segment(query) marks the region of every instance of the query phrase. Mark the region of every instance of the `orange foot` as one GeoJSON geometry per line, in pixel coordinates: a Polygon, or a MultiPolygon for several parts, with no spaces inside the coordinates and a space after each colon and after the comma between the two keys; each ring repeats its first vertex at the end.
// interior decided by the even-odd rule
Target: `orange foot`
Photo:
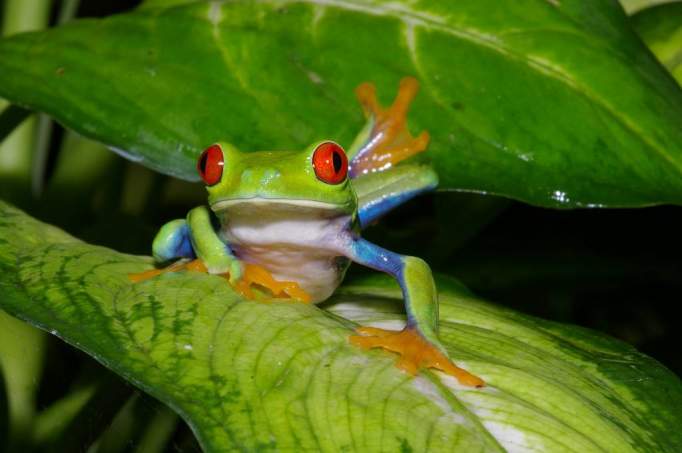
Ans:
{"type": "Polygon", "coordinates": [[[277,281],[266,269],[261,266],[249,263],[244,263],[244,270],[242,278],[236,285],[235,289],[245,297],[251,299],[255,299],[251,286],[254,284],[267,289],[271,292],[274,297],[278,297],[287,296],[291,298],[297,299],[305,303],[311,303],[311,296],[306,293],[296,282],[282,281],[277,281]]]}
{"type": "Polygon", "coordinates": [[[370,144],[355,157],[351,163],[353,173],[358,174],[370,171],[380,171],[426,149],[430,138],[426,131],[421,132],[418,137],[413,137],[408,130],[406,116],[410,105],[418,90],[418,81],[411,77],[406,77],[401,80],[398,93],[392,105],[385,109],[377,102],[375,86],[369,83],[364,83],[358,86],[356,90],[357,97],[366,115],[374,118],[372,131],[370,133],[370,144]]]}
{"type": "Polygon", "coordinates": [[[184,261],[176,262],[165,268],[161,269],[154,269],[138,273],[128,274],[128,278],[134,283],[136,283],[153,278],[164,273],[181,271],[182,270],[194,271],[208,273],[207,269],[201,260],[196,259],[188,262],[184,261]]]}
{"type": "Polygon", "coordinates": [[[365,349],[382,348],[402,355],[395,365],[414,376],[422,368],[434,368],[454,377],[463,385],[482,388],[485,384],[482,379],[458,367],[445,355],[434,346],[423,338],[414,328],[406,328],[401,331],[393,331],[370,327],[361,327],[355,330],[361,335],[352,335],[349,339],[351,343],[365,349]]]}
{"type": "MultiPolygon", "coordinates": [[[[289,297],[308,304],[311,300],[311,296],[306,293],[296,282],[280,281],[275,280],[269,272],[264,268],[254,264],[244,263],[244,272],[242,278],[233,286],[237,291],[245,297],[251,299],[256,299],[251,287],[254,284],[267,289],[271,292],[274,297],[289,297]]],[[[174,263],[167,267],[162,269],[154,269],[138,273],[128,275],[129,279],[135,283],[147,280],[168,272],[175,272],[183,270],[202,272],[207,273],[208,271],[206,267],[200,259],[196,259],[191,261],[174,263]]],[[[224,278],[229,279],[229,274],[220,274],[224,278]]]]}

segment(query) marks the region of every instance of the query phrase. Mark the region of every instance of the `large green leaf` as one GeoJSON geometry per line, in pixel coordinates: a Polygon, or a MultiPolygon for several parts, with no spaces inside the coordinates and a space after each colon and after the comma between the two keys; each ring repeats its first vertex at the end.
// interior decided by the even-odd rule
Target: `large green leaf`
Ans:
{"type": "Polygon", "coordinates": [[[258,303],[239,299],[221,277],[190,273],[169,274],[140,284],[129,283],[126,273],[149,268],[149,258],[126,255],[79,241],[0,202],[0,306],[93,355],[99,361],[175,409],[190,423],[206,451],[249,450],[310,451],[516,451],[680,451],[682,414],[682,385],[679,379],[656,362],[624,344],[583,329],[546,322],[480,301],[452,280],[441,280],[441,338],[457,361],[486,379],[488,386],[479,390],[460,386],[451,378],[427,371],[414,378],[398,370],[390,353],[360,351],[347,342],[354,321],[394,327],[402,321],[399,290],[385,279],[371,279],[345,287],[323,310],[318,307],[286,302],[258,303]]]}
{"type": "Polygon", "coordinates": [[[295,148],[327,136],[347,144],[363,122],[352,92],[364,80],[375,81],[384,100],[389,101],[402,75],[415,74],[424,85],[411,113],[413,130],[428,129],[433,137],[430,153],[444,188],[492,192],[547,206],[622,206],[682,202],[682,92],[636,37],[618,3],[605,0],[520,1],[476,0],[454,2],[361,0],[294,0],[210,2],[157,0],[134,12],[101,20],[80,20],[54,30],[0,40],[0,94],[18,104],[48,112],[68,126],[124,151],[152,168],[185,178],[195,178],[194,162],[198,152],[209,143],[225,138],[245,150],[295,148]]]}
{"type": "Polygon", "coordinates": [[[682,2],[672,2],[645,9],[639,12],[632,17],[633,24],[642,39],[672,74],[678,82],[682,83],[682,2]]]}

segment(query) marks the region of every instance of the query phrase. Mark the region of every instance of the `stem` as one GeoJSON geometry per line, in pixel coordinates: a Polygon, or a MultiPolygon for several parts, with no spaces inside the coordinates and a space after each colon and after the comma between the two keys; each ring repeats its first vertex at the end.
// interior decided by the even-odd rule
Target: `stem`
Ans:
{"type": "Polygon", "coordinates": [[[34,198],[38,198],[42,193],[45,182],[49,152],[50,140],[53,128],[53,123],[49,116],[41,113],[37,118],[37,123],[35,129],[35,137],[32,163],[31,188],[31,192],[34,198]]]}
{"type": "Polygon", "coordinates": [[[14,318],[0,310],[0,364],[5,382],[9,421],[9,429],[8,438],[3,439],[2,444],[6,447],[6,451],[21,451],[21,445],[25,444],[29,436],[35,412],[37,391],[40,377],[44,363],[46,337],[43,332],[25,323],[14,318]]]}
{"type": "Polygon", "coordinates": [[[179,420],[178,416],[168,408],[159,406],[158,411],[150,421],[134,450],[135,453],[160,453],[164,451],[174,432],[179,420]]]}
{"type": "Polygon", "coordinates": [[[6,36],[20,32],[41,29],[46,27],[48,23],[50,10],[52,4],[52,0],[6,0],[4,10],[2,27],[3,35],[6,36]]]}
{"type": "MultiPolygon", "coordinates": [[[[9,432],[3,443],[8,451],[21,451],[20,445],[26,442],[35,410],[35,402],[39,379],[44,362],[45,334],[38,330],[5,314],[0,311],[0,344],[2,365],[8,400],[9,432]]],[[[1,195],[10,195],[13,199],[26,200],[26,194],[30,193],[32,151],[35,141],[35,122],[33,118],[25,118],[24,122],[5,138],[0,145],[0,177],[3,181],[1,195]]],[[[5,36],[20,32],[45,28],[48,24],[51,0],[5,0],[0,33],[5,36]]],[[[0,100],[0,109],[7,104],[0,100]]]]}
{"type": "MultiPolygon", "coordinates": [[[[48,115],[42,113],[38,115],[38,121],[36,133],[36,140],[33,155],[31,191],[35,199],[41,196],[45,186],[46,178],[47,165],[49,158],[50,144],[54,123],[48,115]]],[[[56,25],[59,25],[72,19],[77,11],[80,1],[78,0],[64,0],[60,9],[56,25]]]]}
{"type": "MultiPolygon", "coordinates": [[[[31,189],[32,165],[34,149],[36,142],[36,123],[34,118],[29,118],[9,135],[0,146],[0,177],[4,180],[9,182],[4,189],[2,195],[9,196],[14,200],[28,202],[27,197],[31,189]]],[[[2,21],[2,35],[6,36],[21,32],[45,28],[48,24],[51,0],[5,0],[2,21]]],[[[0,107],[6,105],[3,101],[0,107]]]]}
{"type": "Polygon", "coordinates": [[[80,0],[63,0],[57,19],[57,25],[60,25],[71,20],[76,15],[78,8],[80,4],[80,0]]]}
{"type": "Polygon", "coordinates": [[[69,452],[78,451],[85,445],[90,445],[106,431],[115,415],[119,412],[133,392],[133,388],[115,374],[103,369],[97,369],[93,381],[80,391],[59,401],[40,415],[37,426],[42,429],[36,431],[37,441],[46,442],[37,446],[52,452],[69,452]]]}

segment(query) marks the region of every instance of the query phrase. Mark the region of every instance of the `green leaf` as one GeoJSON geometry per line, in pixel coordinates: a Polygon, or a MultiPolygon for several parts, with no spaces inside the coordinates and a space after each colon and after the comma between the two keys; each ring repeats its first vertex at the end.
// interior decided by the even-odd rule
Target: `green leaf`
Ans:
{"type": "MultiPolygon", "coordinates": [[[[43,332],[17,320],[2,311],[2,302],[0,302],[0,373],[2,371],[7,401],[7,409],[8,435],[1,438],[5,451],[23,451],[30,438],[32,423],[35,416],[39,387],[39,378],[45,364],[46,348],[46,336],[43,332]]],[[[4,231],[0,236],[0,243],[6,237],[4,231]]],[[[4,291],[0,291],[0,299],[5,298],[4,291]]]]}
{"type": "Polygon", "coordinates": [[[682,434],[676,427],[682,423],[682,385],[679,379],[656,362],[624,344],[583,329],[551,323],[517,313],[480,301],[456,282],[440,279],[441,336],[451,355],[462,365],[485,378],[489,386],[479,390],[462,387],[449,377],[427,371],[413,378],[398,370],[390,353],[358,350],[346,341],[355,322],[397,327],[403,319],[399,289],[385,278],[369,279],[346,286],[324,308],[289,302],[258,303],[239,299],[221,277],[185,272],[167,274],[140,284],[130,284],[126,274],[149,268],[149,258],[126,255],[76,240],[56,228],[41,223],[0,202],[0,305],[11,313],[49,331],[82,350],[176,410],[191,425],[206,451],[248,450],[317,451],[355,450],[360,451],[500,451],[517,449],[543,451],[679,451],[682,434]]]}
{"type": "MultiPolygon", "coordinates": [[[[0,439],[8,439],[9,427],[9,411],[7,394],[6,389],[6,385],[4,377],[4,372],[0,363],[0,439]]],[[[1,451],[5,451],[4,445],[0,450],[1,451]]]]}
{"type": "Polygon", "coordinates": [[[675,78],[678,82],[682,83],[682,2],[673,2],[648,8],[635,14],[632,18],[633,25],[643,40],[675,78]]]}
{"type": "MultiPolygon", "coordinates": [[[[628,14],[633,14],[638,12],[644,9],[652,7],[661,4],[669,3],[675,0],[620,0],[620,2],[623,7],[628,14]]],[[[159,4],[165,0],[158,0],[159,4]]]]}
{"type": "Polygon", "coordinates": [[[71,128],[102,141],[153,168],[182,178],[196,179],[194,163],[201,148],[223,138],[246,150],[297,148],[326,136],[348,144],[364,121],[352,91],[363,80],[375,81],[385,103],[393,96],[400,77],[411,74],[420,78],[423,88],[411,111],[411,127],[430,130],[432,142],[429,153],[440,176],[443,188],[495,193],[546,206],[629,206],[682,202],[682,132],[678,120],[682,115],[682,93],[633,32],[620,6],[610,1],[561,0],[434,2],[373,0],[232,2],[154,1],[133,12],[104,19],[80,20],[46,32],[22,35],[0,41],[0,94],[18,104],[47,112],[71,128]]]}

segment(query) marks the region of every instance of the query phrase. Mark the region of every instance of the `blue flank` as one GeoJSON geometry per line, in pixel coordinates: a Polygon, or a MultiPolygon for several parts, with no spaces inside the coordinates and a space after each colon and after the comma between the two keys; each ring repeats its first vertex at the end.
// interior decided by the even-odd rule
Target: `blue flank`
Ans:
{"type": "Polygon", "coordinates": [[[393,194],[389,194],[380,199],[376,199],[358,208],[358,215],[361,228],[365,228],[371,223],[391,210],[413,198],[421,193],[435,189],[436,183],[432,186],[421,187],[417,189],[393,194]]]}
{"type": "Polygon", "coordinates": [[[352,255],[352,260],[360,264],[393,276],[398,282],[402,290],[407,314],[407,327],[414,327],[417,325],[415,317],[410,308],[410,301],[404,276],[405,264],[403,256],[383,248],[363,239],[358,237],[353,240],[350,247],[352,255]]]}

